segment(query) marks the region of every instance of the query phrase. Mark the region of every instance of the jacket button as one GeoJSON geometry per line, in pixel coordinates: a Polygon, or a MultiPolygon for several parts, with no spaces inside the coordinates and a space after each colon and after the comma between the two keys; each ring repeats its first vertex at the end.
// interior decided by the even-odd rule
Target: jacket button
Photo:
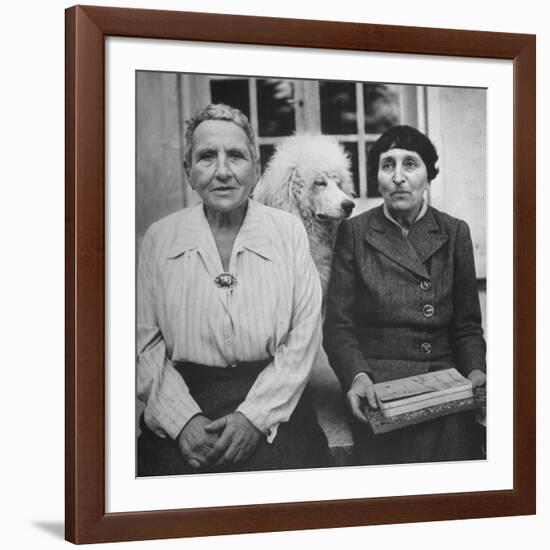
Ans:
{"type": "Polygon", "coordinates": [[[430,280],[425,279],[420,282],[420,286],[423,291],[427,291],[431,289],[432,284],[430,280]]]}
{"type": "Polygon", "coordinates": [[[427,355],[431,354],[432,349],[432,345],[430,343],[426,342],[425,342],[421,344],[420,348],[423,353],[427,355]]]}
{"type": "Polygon", "coordinates": [[[425,317],[429,318],[433,316],[435,311],[433,306],[430,304],[426,304],[423,308],[423,313],[425,317]]]}

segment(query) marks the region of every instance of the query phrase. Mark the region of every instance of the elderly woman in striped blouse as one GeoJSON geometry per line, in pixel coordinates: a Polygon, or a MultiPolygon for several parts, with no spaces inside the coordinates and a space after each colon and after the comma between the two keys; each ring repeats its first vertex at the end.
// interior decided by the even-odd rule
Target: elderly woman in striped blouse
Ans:
{"type": "Polygon", "coordinates": [[[221,104],[207,106],[189,121],[186,137],[185,168],[190,184],[203,201],[151,225],[144,238],[139,264],[137,304],[138,314],[137,348],[138,395],[147,405],[140,421],[142,432],[138,440],[138,476],[220,471],[281,469],[328,466],[328,446],[304,388],[321,341],[321,291],[318,275],[310,256],[306,234],[299,220],[288,213],[264,206],[248,198],[259,178],[260,169],[253,131],[246,117],[240,111],[221,104]]]}

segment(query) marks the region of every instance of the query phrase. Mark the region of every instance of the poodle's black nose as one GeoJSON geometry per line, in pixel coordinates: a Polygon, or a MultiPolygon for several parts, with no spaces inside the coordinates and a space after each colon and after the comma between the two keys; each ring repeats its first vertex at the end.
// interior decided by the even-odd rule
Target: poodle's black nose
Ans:
{"type": "Polygon", "coordinates": [[[346,200],[341,203],[341,207],[347,217],[348,216],[352,213],[355,205],[353,201],[349,200],[346,200]]]}

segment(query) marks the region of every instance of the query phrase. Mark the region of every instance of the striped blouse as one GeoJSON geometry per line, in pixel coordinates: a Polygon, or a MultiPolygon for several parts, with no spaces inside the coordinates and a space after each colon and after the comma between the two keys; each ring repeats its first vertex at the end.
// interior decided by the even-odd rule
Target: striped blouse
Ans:
{"type": "Polygon", "coordinates": [[[275,437],[278,424],[289,419],[305,386],[321,341],[321,290],[319,277],[310,255],[306,232],[299,219],[291,214],[249,200],[247,212],[234,244],[228,269],[238,280],[232,289],[218,287],[213,280],[223,271],[220,257],[202,204],[180,211],[152,225],[144,236],[138,270],[137,311],[137,396],[146,403],[144,418],[148,426],[161,437],[176,437],[190,418],[201,411],[172,362],[189,362],[230,368],[237,363],[272,358],[272,362],[263,370],[238,408],[271,442],[275,437]]]}

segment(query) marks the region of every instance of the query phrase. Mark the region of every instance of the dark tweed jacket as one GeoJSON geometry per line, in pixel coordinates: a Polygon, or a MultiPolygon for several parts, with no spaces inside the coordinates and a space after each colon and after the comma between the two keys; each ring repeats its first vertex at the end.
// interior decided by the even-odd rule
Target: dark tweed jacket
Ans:
{"type": "Polygon", "coordinates": [[[406,239],[399,228],[385,217],[381,206],[342,223],[339,229],[327,299],[327,312],[324,330],[324,346],[331,364],[346,392],[357,373],[366,372],[377,382],[455,366],[464,376],[474,369],[485,371],[486,346],[483,335],[471,237],[467,223],[429,207],[425,215],[412,226],[406,239]]]}

